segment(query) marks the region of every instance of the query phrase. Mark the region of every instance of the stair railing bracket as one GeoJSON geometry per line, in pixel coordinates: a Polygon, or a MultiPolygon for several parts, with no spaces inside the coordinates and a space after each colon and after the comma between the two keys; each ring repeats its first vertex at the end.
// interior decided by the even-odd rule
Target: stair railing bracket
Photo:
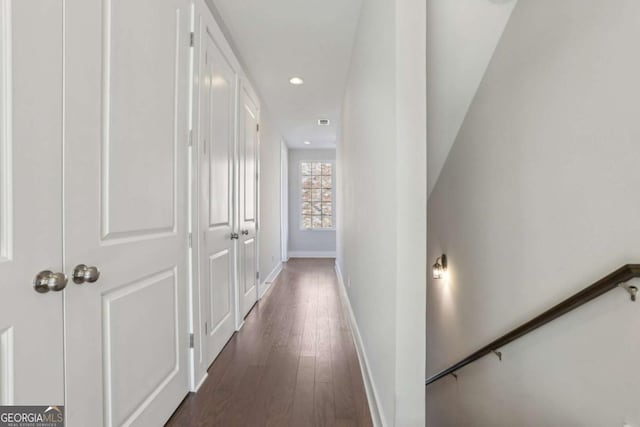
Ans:
{"type": "Polygon", "coordinates": [[[499,361],[502,361],[502,353],[501,351],[493,350],[492,352],[498,357],[499,361]]]}
{"type": "Polygon", "coordinates": [[[633,285],[629,285],[626,283],[622,283],[618,285],[626,290],[630,295],[630,297],[631,301],[635,302],[637,297],[638,291],[638,287],[633,285]]]}

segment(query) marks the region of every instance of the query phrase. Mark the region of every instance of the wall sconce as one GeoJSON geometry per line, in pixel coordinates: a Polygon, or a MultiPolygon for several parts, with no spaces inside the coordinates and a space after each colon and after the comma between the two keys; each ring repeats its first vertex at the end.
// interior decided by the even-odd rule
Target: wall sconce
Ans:
{"type": "Polygon", "coordinates": [[[433,278],[436,279],[442,279],[447,271],[447,258],[445,254],[442,254],[441,256],[437,258],[435,263],[433,266],[433,278]]]}

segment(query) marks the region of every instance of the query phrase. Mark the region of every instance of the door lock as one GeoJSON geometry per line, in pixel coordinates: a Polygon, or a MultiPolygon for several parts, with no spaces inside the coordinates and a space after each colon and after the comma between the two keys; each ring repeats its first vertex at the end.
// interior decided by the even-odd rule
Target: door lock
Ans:
{"type": "Polygon", "coordinates": [[[240,232],[244,235],[248,235],[249,234],[249,230],[243,230],[240,232]]]}
{"type": "Polygon", "coordinates": [[[238,233],[231,233],[230,238],[231,240],[235,240],[239,239],[239,237],[238,233]]]}
{"type": "Polygon", "coordinates": [[[66,286],[68,281],[67,276],[63,273],[55,273],[48,270],[44,270],[39,272],[35,278],[33,283],[34,285],[34,289],[39,293],[46,293],[50,291],[58,292],[63,290],[66,286]]]}
{"type": "Polygon", "coordinates": [[[73,274],[73,282],[77,284],[88,283],[93,283],[97,281],[100,276],[100,272],[98,268],[94,266],[87,266],[83,264],[80,264],[75,267],[73,274]]]}

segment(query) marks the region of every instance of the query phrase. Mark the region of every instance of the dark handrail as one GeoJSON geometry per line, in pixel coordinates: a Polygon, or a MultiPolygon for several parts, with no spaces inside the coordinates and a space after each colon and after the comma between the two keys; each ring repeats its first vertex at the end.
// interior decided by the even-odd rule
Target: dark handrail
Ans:
{"type": "MultiPolygon", "coordinates": [[[[488,354],[497,351],[502,347],[515,340],[598,297],[632,279],[640,277],[640,264],[627,264],[579,292],[558,304],[536,317],[516,328],[485,346],[448,368],[426,379],[425,384],[428,385],[448,375],[452,374],[463,367],[488,354]]],[[[631,298],[634,302],[638,289],[634,286],[628,286],[627,291],[631,294],[631,298]]]]}

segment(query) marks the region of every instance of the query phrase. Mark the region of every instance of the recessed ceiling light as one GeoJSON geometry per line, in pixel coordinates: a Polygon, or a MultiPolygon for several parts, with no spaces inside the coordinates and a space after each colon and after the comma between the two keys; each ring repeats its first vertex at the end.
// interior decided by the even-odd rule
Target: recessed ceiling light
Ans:
{"type": "Polygon", "coordinates": [[[301,85],[305,82],[304,81],[301,77],[294,76],[289,79],[289,82],[293,85],[301,85]]]}
{"type": "Polygon", "coordinates": [[[330,120],[328,119],[319,119],[318,121],[318,125],[321,126],[326,126],[330,125],[330,120]]]}
{"type": "Polygon", "coordinates": [[[305,146],[306,145],[310,145],[312,143],[309,141],[304,141],[305,146]]]}

